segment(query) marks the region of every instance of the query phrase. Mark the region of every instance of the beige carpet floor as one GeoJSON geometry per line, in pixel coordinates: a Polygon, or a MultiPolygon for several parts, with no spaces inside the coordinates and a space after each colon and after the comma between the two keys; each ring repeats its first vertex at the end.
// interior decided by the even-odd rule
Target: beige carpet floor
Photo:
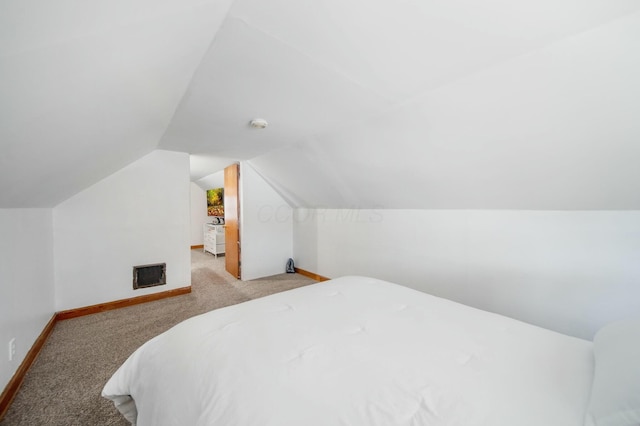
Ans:
{"type": "Polygon", "coordinates": [[[158,301],[58,322],[36,361],[30,369],[20,390],[3,421],[2,426],[13,426],[62,425],[67,426],[128,425],[110,402],[100,396],[102,388],[108,379],[128,356],[143,343],[187,318],[215,309],[298,287],[316,282],[298,274],[284,274],[246,282],[237,280],[224,270],[224,257],[215,258],[198,250],[192,250],[192,293],[158,301]]]}

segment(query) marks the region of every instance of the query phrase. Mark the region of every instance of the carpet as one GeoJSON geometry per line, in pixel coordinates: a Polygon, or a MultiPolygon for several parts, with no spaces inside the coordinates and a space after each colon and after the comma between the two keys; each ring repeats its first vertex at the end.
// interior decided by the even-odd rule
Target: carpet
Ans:
{"type": "Polygon", "coordinates": [[[125,426],[130,425],[117,411],[111,402],[100,396],[104,384],[133,351],[146,341],[188,318],[215,309],[317,282],[298,274],[283,274],[245,282],[236,279],[224,270],[224,257],[215,258],[198,249],[191,251],[192,277],[192,293],[148,303],[58,322],[37,359],[28,372],[23,384],[1,424],[3,426],[31,426],[44,425],[77,426],[112,425],[125,426]]]}

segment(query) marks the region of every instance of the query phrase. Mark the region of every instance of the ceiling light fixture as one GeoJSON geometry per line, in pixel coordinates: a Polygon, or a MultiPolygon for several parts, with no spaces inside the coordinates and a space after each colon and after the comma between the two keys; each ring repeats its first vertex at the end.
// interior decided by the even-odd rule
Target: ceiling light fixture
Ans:
{"type": "Polygon", "coordinates": [[[250,123],[251,127],[259,129],[263,129],[267,127],[268,126],[268,122],[266,120],[259,118],[255,119],[252,119],[250,123]]]}

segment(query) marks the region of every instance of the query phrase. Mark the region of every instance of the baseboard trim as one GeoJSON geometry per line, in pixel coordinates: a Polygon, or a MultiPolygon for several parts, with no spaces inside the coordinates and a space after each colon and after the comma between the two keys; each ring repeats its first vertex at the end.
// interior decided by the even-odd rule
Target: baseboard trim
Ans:
{"type": "Polygon", "coordinates": [[[194,249],[203,249],[204,247],[204,245],[193,245],[189,247],[193,250],[194,249]]]}
{"type": "Polygon", "coordinates": [[[177,296],[191,293],[191,288],[190,286],[157,293],[109,302],[78,308],[63,311],[56,313],[56,320],[64,320],[121,308],[177,296]]]}
{"type": "Polygon", "coordinates": [[[300,268],[295,267],[294,269],[296,273],[298,273],[302,275],[313,279],[320,282],[330,280],[330,278],[325,277],[305,270],[300,268]]]}
{"type": "Polygon", "coordinates": [[[3,419],[23,382],[27,372],[38,356],[47,339],[51,333],[57,321],[56,316],[58,315],[54,314],[36,340],[13,376],[5,388],[0,396],[0,422],[3,419]]]}
{"type": "Polygon", "coordinates": [[[17,370],[5,388],[0,396],[0,422],[2,421],[19,390],[30,367],[34,363],[57,322],[63,320],[135,305],[191,293],[191,288],[190,286],[157,293],[126,299],[58,312],[54,314],[32,346],[17,370]]]}

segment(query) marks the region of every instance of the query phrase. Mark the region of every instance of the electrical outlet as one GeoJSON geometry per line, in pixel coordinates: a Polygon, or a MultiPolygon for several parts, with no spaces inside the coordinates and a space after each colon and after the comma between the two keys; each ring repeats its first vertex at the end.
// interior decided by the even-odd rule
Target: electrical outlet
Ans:
{"type": "Polygon", "coordinates": [[[9,361],[12,361],[15,356],[16,353],[15,338],[12,338],[9,342],[9,361]]]}

